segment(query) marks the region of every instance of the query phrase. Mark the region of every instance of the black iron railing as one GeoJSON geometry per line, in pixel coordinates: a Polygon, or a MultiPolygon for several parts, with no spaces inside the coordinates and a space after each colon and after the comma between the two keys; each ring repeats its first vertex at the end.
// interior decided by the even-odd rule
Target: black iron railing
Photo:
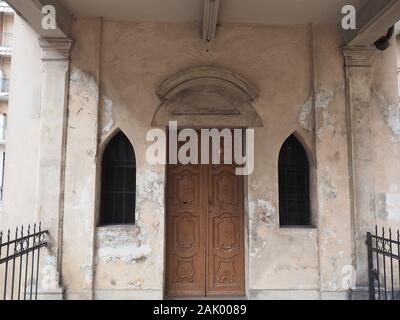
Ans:
{"type": "Polygon", "coordinates": [[[0,299],[2,295],[4,300],[36,300],[37,298],[40,261],[40,251],[42,247],[47,246],[48,231],[41,231],[41,224],[37,225],[35,224],[32,229],[29,224],[28,228],[17,228],[13,236],[10,231],[4,234],[0,231],[0,290],[0,299]]]}
{"type": "Polygon", "coordinates": [[[400,300],[400,232],[393,234],[391,228],[387,234],[384,228],[382,228],[381,234],[378,234],[378,228],[376,226],[375,234],[367,233],[368,262],[369,276],[369,300],[400,300]]]}

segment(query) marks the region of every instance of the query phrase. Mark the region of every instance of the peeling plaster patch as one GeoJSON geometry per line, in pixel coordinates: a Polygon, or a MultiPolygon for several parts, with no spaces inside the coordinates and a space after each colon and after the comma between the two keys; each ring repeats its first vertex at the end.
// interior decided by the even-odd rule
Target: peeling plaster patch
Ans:
{"type": "Polygon", "coordinates": [[[54,256],[49,255],[45,257],[43,265],[41,268],[40,273],[40,286],[49,290],[53,289],[57,290],[59,286],[59,273],[57,270],[57,258],[54,256]]]}
{"type": "Polygon", "coordinates": [[[85,265],[81,267],[80,270],[84,275],[84,283],[85,287],[91,286],[90,285],[92,281],[92,267],[89,265],[85,265]]]}
{"type": "Polygon", "coordinates": [[[326,236],[333,238],[336,238],[337,236],[336,232],[332,229],[334,228],[328,227],[324,227],[323,229],[326,236]]]}
{"type": "Polygon", "coordinates": [[[334,90],[326,88],[319,88],[321,89],[317,92],[316,99],[316,108],[323,109],[327,109],[334,98],[335,97],[335,93],[334,90]]]}
{"type": "Polygon", "coordinates": [[[271,224],[273,223],[273,221],[275,214],[275,209],[272,204],[268,201],[262,199],[258,199],[257,202],[251,202],[250,205],[250,217],[254,219],[255,218],[259,220],[264,223],[271,224]]]}
{"type": "Polygon", "coordinates": [[[274,272],[288,271],[289,272],[291,271],[291,267],[290,263],[287,264],[281,263],[279,264],[274,268],[274,272]]]}
{"type": "MultiPolygon", "coordinates": [[[[337,287],[338,277],[336,272],[333,272],[329,287],[330,287],[331,290],[337,290],[337,287]]],[[[337,268],[337,262],[338,258],[337,256],[333,256],[329,258],[330,263],[332,266],[333,270],[336,270],[337,268]]]]}
{"type": "MultiPolygon", "coordinates": [[[[158,205],[161,210],[163,211],[164,205],[164,180],[163,176],[159,173],[154,171],[149,170],[145,170],[143,173],[138,175],[138,184],[137,188],[139,192],[138,201],[140,205],[143,202],[148,201],[152,202],[158,205]]],[[[159,212],[161,214],[164,212],[159,212]]]]}
{"type": "MultiPolygon", "coordinates": [[[[336,133],[336,124],[332,118],[329,113],[329,107],[331,103],[338,94],[344,92],[344,86],[340,85],[333,89],[329,88],[321,87],[317,90],[315,97],[315,109],[321,113],[323,122],[320,126],[317,133],[319,139],[324,134],[325,130],[330,130],[332,138],[336,133]]],[[[298,120],[302,128],[308,131],[313,131],[314,127],[313,116],[313,96],[311,96],[303,106],[299,115],[298,116],[298,120]]]]}
{"type": "MultiPolygon", "coordinates": [[[[127,266],[137,264],[141,264],[143,268],[152,267],[156,260],[162,260],[162,255],[158,254],[159,248],[154,244],[154,240],[160,237],[159,227],[163,218],[164,210],[164,176],[158,172],[147,170],[138,173],[137,179],[136,222],[135,226],[120,226],[97,228],[96,237],[96,264],[117,264],[127,266]]],[[[140,286],[137,282],[135,285],[140,286]]]]}
{"type": "Polygon", "coordinates": [[[378,216],[382,219],[396,220],[400,220],[400,194],[396,188],[391,190],[391,192],[383,193],[379,193],[377,196],[377,204],[378,216]]]}
{"type": "Polygon", "coordinates": [[[128,246],[110,247],[103,247],[99,248],[98,253],[98,260],[105,260],[106,263],[112,263],[121,261],[127,264],[130,264],[138,262],[140,263],[145,261],[147,256],[151,254],[151,250],[150,245],[147,244],[138,246],[134,246],[126,245],[128,246]]]}
{"type": "Polygon", "coordinates": [[[321,179],[321,185],[322,193],[325,199],[335,200],[337,197],[337,192],[332,184],[330,180],[328,180],[327,176],[321,179]]]}
{"type": "Polygon", "coordinates": [[[93,158],[94,154],[95,153],[91,150],[87,150],[87,152],[86,152],[89,157],[92,158],[93,158]]]}
{"type": "Polygon", "coordinates": [[[107,263],[115,263],[122,262],[126,264],[141,263],[145,262],[152,251],[150,245],[142,241],[139,236],[140,232],[139,228],[135,227],[116,227],[110,228],[99,229],[96,236],[97,256],[97,261],[104,261],[107,263]]]}
{"type": "Polygon", "coordinates": [[[400,143],[400,108],[398,103],[389,103],[388,101],[381,91],[374,87],[372,87],[372,91],[379,103],[385,121],[390,128],[392,133],[392,142],[396,143],[400,143]]]}
{"type": "Polygon", "coordinates": [[[399,105],[397,104],[392,104],[387,107],[387,110],[385,110],[384,114],[389,126],[391,129],[394,136],[393,139],[394,142],[400,142],[400,114],[399,105]]]}
{"type": "Polygon", "coordinates": [[[135,281],[129,282],[129,284],[128,284],[130,288],[135,289],[141,289],[143,285],[143,281],[142,280],[139,280],[135,281]]]}
{"type": "MultiPolygon", "coordinates": [[[[87,176],[81,184],[80,192],[76,194],[76,189],[71,192],[76,196],[76,200],[70,208],[73,210],[82,210],[82,208],[90,208],[92,204],[93,185],[92,176],[87,176]]],[[[82,227],[84,232],[88,233],[92,232],[92,220],[87,216],[81,220],[82,227]]]]}
{"type": "Polygon", "coordinates": [[[249,207],[249,212],[250,218],[252,225],[252,238],[253,242],[252,246],[251,255],[252,256],[260,257],[260,252],[263,247],[265,247],[269,229],[270,226],[274,224],[276,211],[275,207],[268,201],[259,198],[256,202],[250,202],[249,207]]]}
{"type": "MultiPolygon", "coordinates": [[[[93,124],[97,123],[97,109],[99,104],[98,85],[95,78],[92,74],[84,72],[82,70],[73,68],[70,74],[69,99],[68,110],[71,115],[73,115],[69,120],[69,128],[73,128],[79,130],[90,129],[92,136],[97,136],[97,126],[93,124]],[[87,128],[82,127],[83,120],[86,124],[89,120],[92,125],[87,128]]],[[[95,161],[94,157],[95,151],[90,151],[90,156],[94,162],[95,161]]]]}
{"type": "Polygon", "coordinates": [[[308,131],[312,131],[313,129],[313,119],[312,115],[313,105],[313,99],[314,98],[310,97],[301,109],[301,111],[298,117],[299,122],[301,127],[304,129],[308,131]]]}
{"type": "Polygon", "coordinates": [[[137,175],[137,209],[136,213],[137,221],[137,225],[140,226],[141,230],[140,238],[146,242],[159,236],[159,228],[162,222],[164,215],[164,176],[158,172],[149,170],[145,170],[137,175]]]}
{"type": "MultiPolygon", "coordinates": [[[[77,69],[71,71],[70,78],[70,82],[75,83],[77,84],[76,89],[78,89],[82,91],[86,91],[93,96],[98,96],[98,88],[97,83],[93,75],[86,73],[81,70],[77,69]]],[[[89,98],[87,96],[83,96],[83,99],[85,99],[88,101],[89,98]]]]}
{"type": "Polygon", "coordinates": [[[104,96],[103,97],[104,112],[105,114],[107,119],[107,123],[105,125],[102,129],[102,133],[105,134],[111,131],[112,128],[114,124],[113,115],[112,116],[113,103],[110,99],[104,96]]]}
{"type": "Polygon", "coordinates": [[[330,258],[328,259],[331,265],[333,271],[331,275],[331,279],[327,281],[331,290],[337,290],[338,288],[338,275],[336,271],[334,270],[338,270],[338,261],[343,258],[344,254],[344,253],[343,249],[336,254],[336,255],[328,257],[330,258]]]}
{"type": "Polygon", "coordinates": [[[317,134],[317,138],[320,139],[324,135],[326,131],[330,132],[331,137],[335,137],[337,129],[336,128],[336,124],[329,112],[330,105],[337,95],[344,92],[344,85],[340,85],[332,89],[330,88],[320,87],[316,94],[315,108],[322,114],[322,123],[319,128],[317,134]]]}
{"type": "Polygon", "coordinates": [[[45,257],[45,260],[44,265],[46,266],[50,266],[56,268],[57,264],[57,258],[54,256],[49,255],[45,257]]]}

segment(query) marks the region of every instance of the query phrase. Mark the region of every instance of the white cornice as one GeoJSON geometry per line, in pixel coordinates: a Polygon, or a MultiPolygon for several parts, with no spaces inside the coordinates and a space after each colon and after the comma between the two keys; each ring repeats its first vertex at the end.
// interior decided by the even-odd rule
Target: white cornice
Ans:
{"type": "Polygon", "coordinates": [[[42,61],[61,60],[69,60],[70,53],[72,46],[72,39],[65,39],[39,39],[39,44],[42,49],[42,61]]]}

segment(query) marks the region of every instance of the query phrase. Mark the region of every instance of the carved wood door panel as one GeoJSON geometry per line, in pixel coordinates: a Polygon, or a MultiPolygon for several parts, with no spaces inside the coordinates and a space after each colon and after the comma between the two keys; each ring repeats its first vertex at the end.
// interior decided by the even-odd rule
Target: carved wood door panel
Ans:
{"type": "Polygon", "coordinates": [[[204,236],[205,223],[204,210],[206,200],[204,192],[205,176],[203,166],[192,166],[168,165],[167,199],[168,203],[167,214],[167,245],[166,292],[167,296],[204,296],[205,271],[204,267],[205,263],[204,236]]]}
{"type": "Polygon", "coordinates": [[[239,296],[245,294],[244,235],[243,190],[243,176],[235,176],[235,167],[227,165],[168,165],[167,176],[167,213],[166,222],[167,226],[166,271],[166,295],[170,297],[183,297],[192,296],[196,297],[215,296],[239,296]]]}
{"type": "Polygon", "coordinates": [[[211,165],[208,171],[208,197],[209,195],[207,222],[206,220],[208,234],[207,235],[207,293],[208,296],[221,296],[225,295],[236,296],[245,294],[244,253],[244,241],[243,192],[243,176],[235,176],[235,166],[225,165],[221,165],[217,166],[211,165]]]}

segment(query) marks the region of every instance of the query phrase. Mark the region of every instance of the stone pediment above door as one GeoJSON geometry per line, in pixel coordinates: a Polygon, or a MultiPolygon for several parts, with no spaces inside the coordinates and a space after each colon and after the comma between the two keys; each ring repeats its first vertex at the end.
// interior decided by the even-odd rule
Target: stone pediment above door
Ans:
{"type": "Polygon", "coordinates": [[[207,66],[192,68],[174,75],[161,83],[156,92],[161,101],[161,103],[154,116],[152,126],[168,126],[169,121],[178,121],[178,126],[185,127],[262,127],[263,123],[251,104],[257,99],[258,95],[257,91],[251,84],[241,77],[229,71],[224,70],[220,68],[207,66]]]}

